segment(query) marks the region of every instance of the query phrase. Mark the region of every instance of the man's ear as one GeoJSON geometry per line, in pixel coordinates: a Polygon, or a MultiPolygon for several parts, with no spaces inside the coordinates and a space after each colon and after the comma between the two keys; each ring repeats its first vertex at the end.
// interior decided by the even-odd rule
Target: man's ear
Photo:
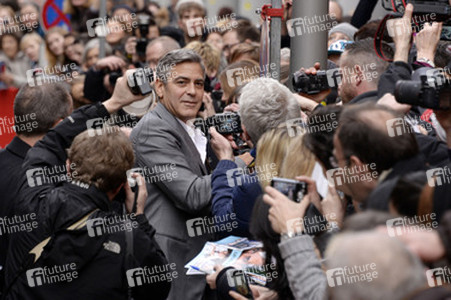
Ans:
{"type": "Polygon", "coordinates": [[[155,82],[155,90],[160,100],[160,102],[163,98],[164,93],[163,92],[164,88],[164,84],[158,77],[155,82]]]}
{"type": "Polygon", "coordinates": [[[251,140],[251,138],[248,133],[245,126],[243,125],[242,124],[243,134],[242,132],[243,138],[249,146],[253,148],[254,146],[251,140]]]}
{"type": "Polygon", "coordinates": [[[359,167],[365,165],[357,156],[353,155],[351,155],[349,161],[349,166],[352,167],[354,166],[359,167]]]}
{"type": "Polygon", "coordinates": [[[67,174],[68,174],[70,175],[72,171],[70,166],[71,164],[70,160],[67,158],[66,161],[66,170],[67,174]]]}
{"type": "Polygon", "coordinates": [[[354,67],[355,75],[355,85],[358,86],[362,84],[364,76],[364,72],[360,66],[359,65],[355,65],[354,67]]]}

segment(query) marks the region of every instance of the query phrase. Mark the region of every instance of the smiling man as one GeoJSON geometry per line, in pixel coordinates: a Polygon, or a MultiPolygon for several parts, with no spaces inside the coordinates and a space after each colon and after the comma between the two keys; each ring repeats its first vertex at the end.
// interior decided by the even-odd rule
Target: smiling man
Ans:
{"type": "Polygon", "coordinates": [[[175,263],[179,276],[173,280],[173,287],[168,299],[211,299],[206,288],[205,276],[194,275],[186,277],[184,265],[200,251],[207,240],[211,239],[210,234],[202,231],[192,234],[193,226],[197,218],[203,218],[210,215],[211,179],[205,166],[207,138],[188,121],[195,118],[202,104],[205,70],[200,57],[191,50],[181,49],[169,52],[158,62],[155,89],[161,101],[155,109],[143,117],[131,134],[138,167],[142,168],[147,183],[148,199],[145,213],[156,230],[156,240],[167,256],[169,263],[175,263]]]}

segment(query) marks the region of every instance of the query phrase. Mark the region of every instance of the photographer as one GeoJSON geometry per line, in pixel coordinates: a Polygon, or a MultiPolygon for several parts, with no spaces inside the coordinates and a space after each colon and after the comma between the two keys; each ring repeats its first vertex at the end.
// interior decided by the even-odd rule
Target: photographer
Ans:
{"type": "Polygon", "coordinates": [[[146,49],[150,41],[155,39],[160,36],[160,30],[155,21],[150,14],[144,14],[142,13],[137,15],[137,28],[134,28],[134,36],[128,38],[125,44],[125,49],[126,55],[130,62],[139,62],[144,63],[146,60],[146,49]]]}
{"type": "MultiPolygon", "coordinates": [[[[0,150],[0,168],[2,171],[0,177],[0,193],[3,197],[0,201],[0,218],[12,217],[20,188],[19,183],[22,177],[22,165],[27,153],[51,128],[55,126],[65,118],[72,112],[72,100],[64,84],[59,84],[55,85],[47,85],[37,86],[32,88],[27,85],[23,87],[16,96],[14,103],[14,130],[17,136],[9,143],[5,149],[0,150]]],[[[5,263],[7,255],[8,242],[14,236],[3,233],[0,237],[0,290],[3,290],[4,284],[4,279],[5,263]]]]}
{"type": "Polygon", "coordinates": [[[109,56],[102,59],[98,60],[92,68],[90,68],[86,74],[83,92],[85,97],[94,103],[97,102],[102,102],[111,97],[114,88],[111,84],[110,79],[110,74],[114,72],[125,72],[127,64],[122,58],[115,56],[109,56]]]}
{"type": "MultiPolygon", "coordinates": [[[[40,225],[30,232],[20,232],[10,245],[9,256],[6,270],[7,280],[6,299],[97,299],[101,296],[110,299],[125,299],[128,293],[135,299],[147,299],[149,294],[158,299],[165,299],[170,289],[170,283],[165,281],[133,286],[123,272],[135,268],[150,268],[166,265],[167,260],[154,239],[154,231],[143,214],[147,191],[143,185],[135,197],[126,180],[126,171],[133,166],[134,158],[132,147],[126,135],[117,127],[110,128],[110,133],[104,127],[102,133],[94,136],[86,130],[90,120],[98,118],[107,119],[120,108],[143,98],[130,93],[125,78],[120,78],[111,98],[101,104],[86,106],[76,111],[52,130],[28,152],[23,168],[21,183],[22,188],[15,213],[19,215],[35,215],[40,225]],[[105,223],[100,235],[96,229],[94,236],[90,232],[94,227],[95,220],[119,220],[119,226],[126,216],[132,223],[130,230],[115,231],[105,223]],[[61,173],[60,181],[54,181],[48,170],[63,168],[68,174],[61,173]],[[116,197],[125,201],[126,214],[121,213],[112,200],[116,197]],[[118,196],[124,187],[126,196],[118,196]],[[36,176],[36,168],[43,172],[36,176]]],[[[139,182],[144,179],[134,173],[134,178],[139,182]]],[[[125,76],[133,74],[130,70],[125,76]]]]}

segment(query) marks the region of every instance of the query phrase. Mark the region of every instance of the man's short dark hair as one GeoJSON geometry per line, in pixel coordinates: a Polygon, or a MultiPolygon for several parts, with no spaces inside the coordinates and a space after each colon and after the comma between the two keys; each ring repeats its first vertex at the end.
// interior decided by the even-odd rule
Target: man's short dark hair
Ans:
{"type": "MultiPolygon", "coordinates": [[[[241,19],[241,20],[236,21],[236,28],[233,29],[233,31],[236,31],[238,40],[242,43],[249,39],[250,41],[259,43],[260,41],[260,31],[249,21],[245,19],[241,19]]],[[[227,33],[229,31],[224,31],[223,34],[227,33]]]]}
{"type": "MultiPolygon", "coordinates": [[[[369,104],[361,104],[351,105],[344,108],[340,116],[337,133],[342,149],[344,158],[348,160],[352,155],[356,156],[364,163],[368,164],[375,163],[378,174],[393,167],[397,162],[411,158],[419,153],[419,148],[413,130],[399,135],[389,136],[386,121],[403,117],[399,114],[387,107],[371,103],[369,104]]],[[[406,123],[405,126],[411,126],[406,123]]]]}
{"type": "Polygon", "coordinates": [[[31,87],[29,85],[25,85],[21,88],[16,96],[14,103],[15,130],[17,134],[21,134],[28,137],[44,135],[53,127],[56,122],[69,116],[72,110],[72,99],[66,87],[61,83],[47,84],[31,87]]]}
{"type": "MultiPolygon", "coordinates": [[[[385,61],[378,56],[374,47],[374,39],[370,38],[366,38],[368,39],[359,40],[351,44],[348,44],[345,51],[346,55],[346,61],[345,65],[350,66],[370,66],[371,64],[375,64],[375,70],[370,70],[377,72],[377,78],[373,78],[375,83],[377,84],[381,75],[385,72],[389,65],[389,63],[385,61]]],[[[382,50],[385,55],[388,59],[393,59],[394,53],[393,48],[386,43],[382,41],[382,50]]]]}

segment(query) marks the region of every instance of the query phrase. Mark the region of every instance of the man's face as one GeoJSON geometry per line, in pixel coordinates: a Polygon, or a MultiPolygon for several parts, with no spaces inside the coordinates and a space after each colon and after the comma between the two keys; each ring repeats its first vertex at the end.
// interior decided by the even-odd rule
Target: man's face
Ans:
{"type": "Polygon", "coordinates": [[[338,130],[334,137],[333,142],[334,146],[333,155],[335,160],[343,175],[342,179],[343,183],[335,187],[351,197],[353,200],[359,202],[364,202],[373,189],[377,186],[377,177],[378,177],[373,164],[364,164],[360,159],[353,155],[350,157],[345,157],[343,147],[338,137],[338,130]]]}
{"type": "Polygon", "coordinates": [[[155,69],[157,65],[159,60],[166,54],[165,50],[161,44],[159,43],[158,43],[146,48],[146,61],[150,68],[155,69]]]}
{"type": "Polygon", "coordinates": [[[348,41],[353,40],[350,37],[343,33],[339,32],[335,32],[331,34],[328,39],[328,47],[329,47],[334,43],[340,40],[344,40],[348,41]]]}
{"type": "MultiPolygon", "coordinates": [[[[337,134],[335,134],[333,140],[334,147],[333,154],[334,159],[337,163],[337,168],[341,168],[344,169],[347,165],[347,161],[344,156],[343,150],[337,134]]],[[[347,195],[352,196],[351,188],[348,186],[347,182],[344,182],[344,184],[339,186],[336,186],[336,189],[341,191],[347,195]]]]}
{"type": "Polygon", "coordinates": [[[228,32],[224,34],[223,39],[223,46],[224,44],[223,50],[224,56],[228,59],[235,48],[240,42],[238,39],[237,32],[233,30],[232,31],[228,31],[228,32]]]}
{"type": "Polygon", "coordinates": [[[341,80],[341,83],[338,88],[338,93],[341,99],[345,104],[351,101],[355,97],[357,96],[356,85],[356,79],[353,77],[358,76],[351,70],[354,70],[354,66],[347,66],[347,54],[346,52],[341,55],[340,61],[340,71],[343,76],[341,80]]]}
{"type": "Polygon", "coordinates": [[[184,122],[195,118],[201,106],[204,93],[204,74],[199,63],[186,62],[176,65],[171,71],[174,76],[169,76],[168,82],[165,84],[158,79],[156,83],[156,90],[160,98],[162,103],[168,110],[172,114],[184,122]]]}

